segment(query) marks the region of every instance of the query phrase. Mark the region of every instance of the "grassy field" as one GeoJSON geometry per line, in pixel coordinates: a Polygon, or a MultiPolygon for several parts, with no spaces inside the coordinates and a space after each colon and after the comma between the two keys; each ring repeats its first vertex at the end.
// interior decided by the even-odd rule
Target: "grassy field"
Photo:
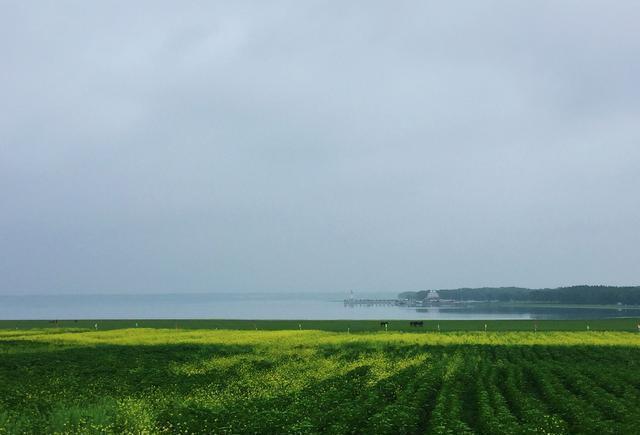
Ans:
{"type": "MultiPolygon", "coordinates": [[[[547,332],[481,332],[475,331],[414,333],[394,332],[353,333],[312,330],[282,330],[278,331],[132,328],[92,331],[65,328],[27,329],[24,324],[0,332],[0,433],[478,433],[487,434],[510,433],[639,433],[640,411],[640,333],[613,331],[547,332]]],[[[246,323],[216,323],[220,326],[248,327],[246,323]]],[[[266,322],[259,329],[276,328],[279,322],[266,322]]],[[[353,323],[337,322],[342,330],[353,323]]],[[[376,324],[358,322],[360,329],[376,324]]],[[[286,321],[282,328],[298,327],[286,321]]],[[[611,330],[619,323],[607,323],[611,330]]],[[[191,327],[205,327],[197,322],[191,327]]]]}
{"type": "MultiPolygon", "coordinates": [[[[156,319],[103,320],[60,320],[56,321],[38,320],[0,320],[0,329],[20,329],[47,328],[51,329],[70,328],[80,328],[94,330],[97,323],[99,330],[109,330],[142,327],[147,328],[180,329],[214,329],[255,330],[318,330],[340,332],[372,332],[384,330],[379,321],[367,320],[232,320],[210,319],[180,319],[176,320],[156,319]]],[[[387,329],[391,331],[432,332],[437,331],[439,326],[441,332],[452,331],[483,331],[486,323],[488,331],[557,331],[583,331],[588,330],[609,331],[638,331],[637,325],[640,319],[632,318],[617,318],[613,319],[587,320],[537,320],[424,320],[424,327],[411,327],[408,320],[390,320],[387,329]]]]}

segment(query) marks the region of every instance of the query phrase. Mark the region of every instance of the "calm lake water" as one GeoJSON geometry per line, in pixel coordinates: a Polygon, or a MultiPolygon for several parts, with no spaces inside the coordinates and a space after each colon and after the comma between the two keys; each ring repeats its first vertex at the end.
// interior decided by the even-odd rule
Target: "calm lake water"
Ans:
{"type": "MultiPolygon", "coordinates": [[[[513,307],[495,306],[485,304],[449,307],[416,308],[393,306],[344,306],[345,293],[337,293],[316,295],[271,293],[273,294],[179,294],[137,295],[112,295],[0,296],[0,320],[42,319],[112,319],[135,318],[209,318],[232,319],[374,319],[587,319],[622,317],[640,317],[640,309],[613,309],[513,307]]],[[[361,298],[395,298],[394,294],[357,294],[361,298]]]]}

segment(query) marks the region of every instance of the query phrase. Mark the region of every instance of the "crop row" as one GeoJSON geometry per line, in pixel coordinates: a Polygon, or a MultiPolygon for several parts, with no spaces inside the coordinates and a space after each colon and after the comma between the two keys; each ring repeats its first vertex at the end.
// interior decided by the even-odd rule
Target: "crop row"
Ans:
{"type": "Polygon", "coordinates": [[[435,434],[568,433],[635,433],[640,416],[637,405],[640,401],[640,353],[635,346],[486,345],[468,344],[432,345],[396,340],[376,340],[357,339],[332,343],[309,340],[258,344],[253,341],[211,344],[168,343],[155,345],[64,345],[54,342],[22,342],[0,341],[0,433],[318,433],[435,434]]]}

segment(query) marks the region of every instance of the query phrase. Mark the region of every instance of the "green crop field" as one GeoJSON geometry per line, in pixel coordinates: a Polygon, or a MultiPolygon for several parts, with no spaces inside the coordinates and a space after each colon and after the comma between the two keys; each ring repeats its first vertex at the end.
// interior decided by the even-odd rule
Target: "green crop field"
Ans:
{"type": "MultiPolygon", "coordinates": [[[[0,433],[360,433],[364,434],[439,433],[562,433],[623,434],[640,433],[640,334],[631,331],[636,324],[628,319],[622,331],[540,331],[536,332],[476,331],[407,333],[399,331],[354,333],[311,330],[283,330],[279,331],[133,328],[92,331],[57,327],[27,330],[25,323],[0,331],[0,433]]],[[[340,329],[350,327],[339,322],[340,329]]]]}

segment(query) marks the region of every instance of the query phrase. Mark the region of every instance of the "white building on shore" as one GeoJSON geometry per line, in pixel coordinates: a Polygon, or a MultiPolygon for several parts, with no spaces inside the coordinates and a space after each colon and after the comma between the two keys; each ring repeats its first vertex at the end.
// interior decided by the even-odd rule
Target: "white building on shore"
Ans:
{"type": "Polygon", "coordinates": [[[433,290],[429,290],[429,291],[425,299],[426,302],[429,303],[436,303],[440,301],[440,297],[437,291],[433,290]]]}

